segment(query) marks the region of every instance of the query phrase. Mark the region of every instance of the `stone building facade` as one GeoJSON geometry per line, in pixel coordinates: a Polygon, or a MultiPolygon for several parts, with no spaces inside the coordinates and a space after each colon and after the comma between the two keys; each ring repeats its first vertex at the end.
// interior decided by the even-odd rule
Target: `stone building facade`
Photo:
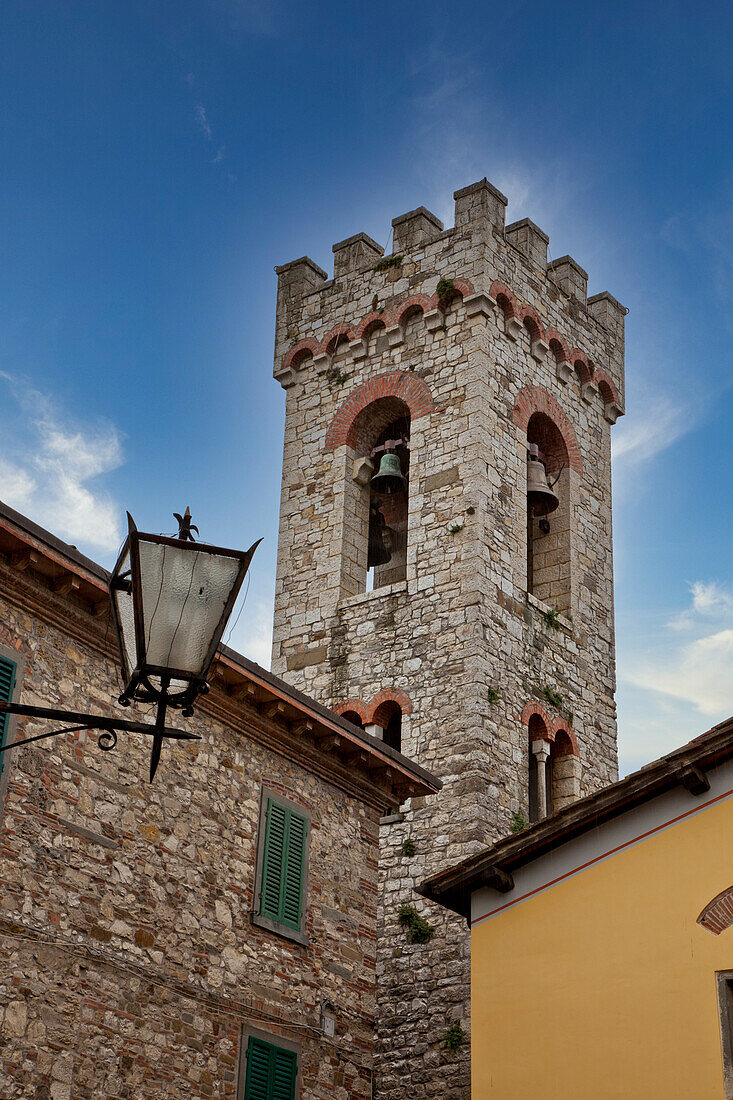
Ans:
{"type": "Polygon", "coordinates": [[[528,219],[505,226],[505,198],[486,179],[455,193],[455,227],[447,229],[424,207],[394,219],[391,255],[363,232],[335,245],[333,279],[306,256],[279,268],[274,374],[287,393],[273,656],[273,671],[403,750],[443,779],[442,794],[412,798],[384,821],[381,830],[377,1088],[379,1100],[415,1095],[462,1098],[468,1094],[468,1044],[451,1054],[442,1040],[453,1021],[469,1026],[469,941],[464,922],[423,901],[416,902],[436,933],[428,944],[406,944],[399,934],[401,905],[414,903],[414,884],[533,819],[617,778],[611,500],[610,428],[624,409],[624,308],[607,292],[587,298],[587,275],[570,256],[547,263],[548,237],[528,219]],[[560,505],[549,517],[527,514],[527,463],[535,447],[560,505]],[[389,496],[376,492],[371,480],[386,454],[397,460],[400,488],[389,496]]]}
{"type": "MultiPolygon", "coordinates": [[[[147,783],[148,745],[121,733],[115,751],[101,752],[94,734],[75,733],[10,751],[2,759],[0,843],[0,1094],[4,1100],[105,1100],[243,1096],[251,1059],[279,1052],[294,1089],[252,1091],[252,1097],[370,1098],[374,1027],[379,817],[397,800],[438,790],[439,783],[394,751],[226,648],[218,656],[212,690],[185,724],[204,739],[166,747],[153,785],[147,783]],[[289,808],[307,824],[301,914],[291,928],[268,919],[260,905],[265,820],[271,803],[289,808]]],[[[96,713],[113,711],[119,688],[104,570],[8,508],[0,507],[0,667],[14,667],[14,700],[96,713]]],[[[48,723],[19,721],[3,733],[12,739],[48,731],[48,723]]]]}

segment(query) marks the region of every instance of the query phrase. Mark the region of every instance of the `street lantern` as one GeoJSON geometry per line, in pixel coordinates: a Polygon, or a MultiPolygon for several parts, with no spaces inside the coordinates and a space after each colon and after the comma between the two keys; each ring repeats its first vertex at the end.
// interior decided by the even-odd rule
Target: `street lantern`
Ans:
{"type": "Polygon", "coordinates": [[[195,699],[209,690],[207,675],[259,540],[246,551],[225,549],[194,541],[192,530],[197,532],[188,509],[183,516],[175,514],[180,526],[177,538],[139,532],[128,512],[128,535],[108,582],[125,686],[118,700],[123,707],[135,702],[156,704],[155,725],[150,725],[11,703],[0,703],[0,713],[4,712],[85,723],[1,747],[0,751],[66,731],[82,729],[100,729],[99,746],[110,750],[116,743],[116,731],[148,733],[153,739],[149,779],[153,780],[164,739],[199,739],[198,735],[165,727],[167,708],[180,709],[184,717],[192,716],[195,699]]]}

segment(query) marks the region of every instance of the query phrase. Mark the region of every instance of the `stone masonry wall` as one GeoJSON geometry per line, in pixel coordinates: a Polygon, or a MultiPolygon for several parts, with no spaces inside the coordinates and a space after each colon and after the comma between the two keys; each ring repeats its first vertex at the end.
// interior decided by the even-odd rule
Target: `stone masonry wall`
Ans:
{"type": "MultiPolygon", "coordinates": [[[[5,759],[8,781],[0,831],[0,1095],[6,1100],[30,1096],[55,1100],[116,1100],[235,1096],[241,1029],[247,1025],[301,1044],[303,1097],[344,1100],[371,1096],[376,920],[378,809],[350,796],[293,761],[263,747],[244,711],[236,729],[212,717],[215,691],[206,711],[199,708],[188,726],[205,736],[202,742],[172,749],[167,742],[154,784],[147,783],[149,744],[121,733],[115,751],[101,752],[93,735],[70,735],[13,751],[5,759]],[[306,930],[311,944],[307,948],[251,925],[261,786],[273,788],[312,812],[306,930]],[[335,1005],[336,1036],[328,1040],[321,1031],[320,1012],[324,999],[335,1005]]],[[[102,625],[45,589],[37,589],[29,571],[21,577],[0,561],[0,646],[25,658],[22,701],[89,711],[108,711],[120,688],[102,625]]]]}
{"type": "Polygon", "coordinates": [[[484,181],[456,194],[456,227],[447,231],[423,208],[395,221],[395,252],[404,254],[401,264],[375,271],[381,250],[363,234],[334,247],[336,277],[332,281],[307,257],[279,269],[275,375],[286,389],[286,417],[272,669],[331,707],[402,693],[412,704],[403,719],[402,749],[445,783],[439,796],[414,799],[381,832],[378,962],[378,1053],[376,1095],[381,1100],[412,1095],[416,1085],[425,1097],[466,1097],[470,1086],[467,1046],[455,1056],[443,1049],[444,1032],[455,1018],[469,1028],[469,936],[464,923],[413,895],[416,882],[507,834],[514,812],[528,813],[527,705],[540,702],[549,712],[549,725],[572,726],[580,763],[580,792],[587,793],[617,777],[611,506],[610,425],[623,410],[623,308],[608,294],[585,300],[585,273],[569,256],[547,267],[547,238],[529,221],[504,229],[504,197],[484,181]],[[352,571],[355,509],[353,471],[364,450],[350,428],[361,407],[395,394],[411,408],[407,580],[367,593],[352,571]],[[548,415],[566,441],[570,561],[546,561],[546,604],[527,594],[526,430],[534,411],[548,415]],[[427,945],[408,945],[397,915],[403,903],[415,904],[436,929],[427,945]],[[553,606],[554,566],[571,598],[553,606]],[[440,279],[452,279],[455,288],[437,300],[440,279]],[[414,857],[401,854],[407,836],[416,844],[414,857]],[[547,703],[546,687],[561,698],[557,708],[547,703]]]}

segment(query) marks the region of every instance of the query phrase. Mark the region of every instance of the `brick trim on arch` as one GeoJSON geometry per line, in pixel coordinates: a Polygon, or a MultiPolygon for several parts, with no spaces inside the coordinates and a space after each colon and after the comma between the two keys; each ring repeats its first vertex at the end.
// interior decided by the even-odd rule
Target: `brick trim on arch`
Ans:
{"type": "Polygon", "coordinates": [[[283,371],[298,364],[296,363],[304,357],[306,353],[310,353],[311,356],[315,356],[318,352],[320,347],[319,343],[316,339],[309,338],[300,341],[291,347],[284,358],[282,367],[283,371]]]}
{"type": "Polygon", "coordinates": [[[387,397],[397,397],[408,406],[412,421],[433,411],[435,406],[429,390],[424,381],[411,372],[392,371],[371,379],[356,390],[340,405],[333,418],[326,434],[325,449],[332,450],[344,444],[354,446],[357,441],[353,423],[360,412],[377,400],[387,397]]]}
{"type": "Polygon", "coordinates": [[[581,756],[579,750],[576,736],[570,727],[559,717],[553,725],[551,738],[555,743],[557,734],[561,732],[565,734],[569,740],[570,746],[569,750],[558,755],[571,755],[577,757],[581,756]]]}
{"type": "Polygon", "coordinates": [[[529,702],[524,708],[521,715],[521,720],[523,724],[528,726],[531,717],[536,715],[540,717],[545,725],[546,733],[544,739],[552,741],[554,737],[552,721],[543,707],[539,703],[533,702],[529,702]]]}
{"type": "Polygon", "coordinates": [[[597,369],[594,374],[594,380],[603,398],[605,404],[614,403],[621,407],[621,402],[619,398],[618,392],[613,382],[605,370],[601,369],[597,369]]]}
{"type": "Polygon", "coordinates": [[[489,296],[499,303],[500,307],[506,316],[516,319],[519,307],[519,304],[514,294],[505,284],[495,281],[491,286],[489,292],[489,296]],[[506,307],[501,303],[506,302],[506,307]]]}
{"type": "Polygon", "coordinates": [[[717,936],[733,924],[733,885],[719,894],[708,903],[697,918],[697,922],[713,934],[717,936]]]}
{"type": "Polygon", "coordinates": [[[395,322],[401,325],[404,324],[408,314],[420,310],[423,314],[435,308],[435,303],[434,298],[421,294],[411,296],[397,306],[395,313],[395,322]]]}
{"type": "Polygon", "coordinates": [[[369,721],[373,721],[377,709],[383,704],[389,702],[393,702],[398,705],[403,715],[411,713],[412,709],[412,705],[409,696],[403,691],[396,689],[385,689],[374,697],[369,704],[369,721]]]}
{"type": "Polygon", "coordinates": [[[337,714],[342,715],[346,712],[351,711],[358,714],[363,723],[368,722],[368,709],[359,699],[351,698],[344,702],[336,704],[334,709],[337,714]]]}
{"type": "Polygon", "coordinates": [[[548,327],[545,332],[545,339],[553,353],[557,362],[570,362],[570,354],[567,343],[556,329],[552,327],[548,327]],[[560,352],[558,355],[558,347],[560,352]]]}
{"type": "Polygon", "coordinates": [[[532,414],[536,412],[544,413],[551,419],[562,435],[567,449],[570,467],[582,475],[583,467],[581,451],[575,432],[567,416],[557,400],[546,390],[541,387],[533,386],[522,389],[517,396],[512,414],[513,421],[517,427],[526,432],[532,414]]]}
{"type": "Polygon", "coordinates": [[[538,339],[545,339],[544,330],[541,322],[536,312],[531,306],[525,305],[521,305],[516,316],[518,321],[526,327],[529,331],[533,340],[538,339]]]}

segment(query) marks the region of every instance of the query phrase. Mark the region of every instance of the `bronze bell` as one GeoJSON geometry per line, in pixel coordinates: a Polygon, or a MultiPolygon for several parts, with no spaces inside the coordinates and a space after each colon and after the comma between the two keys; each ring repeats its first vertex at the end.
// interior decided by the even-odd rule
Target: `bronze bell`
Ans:
{"type": "Polygon", "coordinates": [[[548,483],[544,461],[540,460],[537,444],[530,444],[528,448],[527,483],[527,498],[529,515],[536,517],[545,516],[555,511],[559,505],[559,499],[548,483]]]}
{"type": "Polygon", "coordinates": [[[405,488],[406,480],[402,474],[400,460],[398,454],[386,452],[382,456],[378,472],[371,479],[371,488],[381,495],[391,495],[405,488]]]}
{"type": "Polygon", "coordinates": [[[387,564],[391,559],[391,552],[393,544],[393,530],[387,526],[384,517],[378,507],[373,507],[370,511],[367,569],[387,564]]]}

